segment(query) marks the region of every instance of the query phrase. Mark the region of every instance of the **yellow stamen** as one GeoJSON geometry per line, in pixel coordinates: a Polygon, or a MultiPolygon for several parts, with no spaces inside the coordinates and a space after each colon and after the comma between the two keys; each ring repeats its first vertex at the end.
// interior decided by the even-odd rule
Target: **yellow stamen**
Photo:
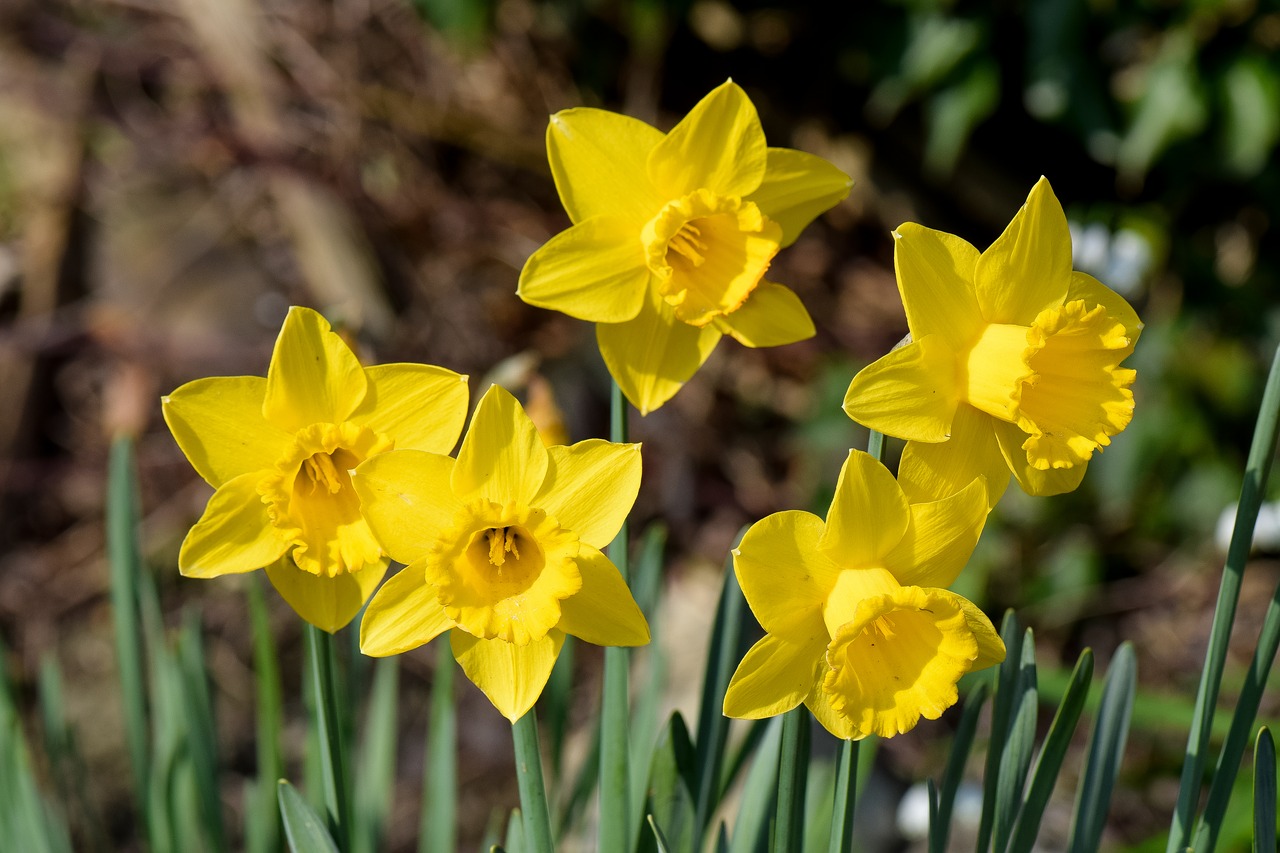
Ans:
{"type": "Polygon", "coordinates": [[[686,222],[668,244],[668,249],[676,252],[685,258],[695,267],[699,267],[705,262],[708,249],[707,243],[699,238],[702,231],[691,222],[686,222]]]}
{"type": "Polygon", "coordinates": [[[337,494],[342,488],[342,480],[338,471],[334,464],[332,454],[324,453],[316,453],[306,459],[303,464],[303,472],[310,485],[310,493],[314,495],[317,489],[323,486],[329,494],[337,494]]]}
{"type": "Polygon", "coordinates": [[[515,560],[519,562],[520,556],[516,541],[517,533],[514,527],[504,527],[502,528],[491,528],[486,531],[489,543],[489,563],[495,567],[500,568],[505,564],[506,554],[510,553],[515,560]]]}

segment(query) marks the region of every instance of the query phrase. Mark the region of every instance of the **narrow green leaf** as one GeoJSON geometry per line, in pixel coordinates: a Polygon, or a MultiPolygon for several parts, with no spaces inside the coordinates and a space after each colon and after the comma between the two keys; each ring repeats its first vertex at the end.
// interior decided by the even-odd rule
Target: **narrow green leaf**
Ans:
{"type": "Polygon", "coordinates": [[[549,772],[558,779],[564,767],[564,752],[571,726],[572,716],[570,712],[573,694],[573,681],[577,641],[572,635],[566,635],[559,655],[556,660],[546,686],[539,700],[543,711],[544,727],[548,742],[549,772]]]}
{"type": "Polygon", "coordinates": [[[336,669],[333,636],[309,624],[305,628],[315,699],[314,727],[318,735],[321,749],[320,759],[326,807],[331,832],[345,850],[353,849],[354,825],[350,804],[346,769],[348,765],[338,712],[336,669]]]}
{"type": "MultiPolygon", "coordinates": [[[[670,718],[653,752],[648,780],[645,810],[651,824],[665,828],[663,843],[667,849],[686,850],[695,849],[694,821],[695,806],[691,791],[693,782],[694,748],[682,716],[677,711],[670,718]]],[[[651,835],[642,832],[639,851],[655,850],[651,835]]]]}
{"type": "Polygon", "coordinates": [[[55,657],[50,653],[43,656],[38,680],[41,716],[46,755],[57,792],[57,801],[62,807],[55,810],[58,822],[67,824],[68,831],[75,829],[82,836],[84,849],[91,851],[107,850],[109,846],[106,831],[88,790],[88,772],[73,729],[66,720],[61,673],[55,657]]]}
{"type": "MultiPolygon", "coordinates": [[[[543,773],[535,712],[531,709],[512,725],[517,776],[523,819],[525,848],[533,853],[552,853],[554,848],[550,827],[550,819],[543,773]]],[[[512,846],[509,835],[507,845],[510,850],[512,846]]]]}
{"type": "MultiPolygon", "coordinates": [[[[723,705],[727,687],[740,659],[739,651],[746,603],[737,581],[732,553],[726,559],[723,586],[712,628],[701,697],[696,742],[696,804],[695,837],[701,839],[719,800],[725,748],[729,729],[729,719],[724,716],[723,705]]],[[[737,547],[745,531],[745,526],[735,538],[733,549],[737,547]]]]}
{"type": "Polygon", "coordinates": [[[761,743],[766,734],[771,719],[750,720],[746,735],[742,737],[725,762],[723,767],[719,789],[721,795],[732,786],[743,769],[761,747],[761,743]]]}
{"type": "Polygon", "coordinates": [[[1035,742],[1038,701],[1034,639],[1032,630],[1027,628],[1022,645],[1011,721],[1001,760],[997,790],[992,850],[1005,851],[1023,795],[1035,742]]]}
{"type": "Polygon", "coordinates": [[[776,795],[783,723],[780,716],[767,721],[763,736],[751,762],[730,840],[730,853],[758,853],[766,848],[768,843],[768,829],[776,795]]]}
{"type": "Polygon", "coordinates": [[[674,849],[668,843],[664,834],[659,827],[653,815],[649,814],[647,818],[648,823],[652,831],[658,853],[669,853],[674,849]]]}
{"type": "Polygon", "coordinates": [[[1280,348],[1278,348],[1269,373],[1249,453],[1233,531],[1225,563],[1212,623],[1204,667],[1198,689],[1192,725],[1185,752],[1178,797],[1167,846],[1167,853],[1179,853],[1188,845],[1200,793],[1211,729],[1226,660],[1227,648],[1239,596],[1243,573],[1252,545],[1253,534],[1273,460],[1280,423],[1280,348]]]}
{"type": "Polygon", "coordinates": [[[379,659],[375,665],[372,691],[370,697],[356,782],[357,851],[372,853],[384,849],[381,839],[389,814],[394,791],[396,747],[398,736],[397,710],[399,662],[397,657],[379,659]]]}
{"type": "Polygon", "coordinates": [[[418,853],[455,850],[457,834],[457,751],[456,737],[457,725],[454,691],[455,662],[448,642],[446,637],[436,640],[436,666],[433,676],[430,718],[428,728],[418,853]]]}
{"type": "Polygon", "coordinates": [[[809,710],[802,705],[783,714],[782,741],[780,747],[776,815],[773,838],[775,851],[799,851],[803,844],[803,821],[809,760],[810,738],[809,710]]]}
{"type": "MultiPolygon", "coordinates": [[[[512,810],[507,826],[505,846],[506,853],[524,853],[531,848],[526,839],[526,826],[521,809],[517,808],[512,810]]],[[[495,846],[495,850],[504,848],[495,846]]]]}
{"type": "Polygon", "coordinates": [[[1136,685],[1136,662],[1132,646],[1126,641],[1117,649],[1105,681],[1102,702],[1089,747],[1085,757],[1083,774],[1078,791],[1074,818],[1068,849],[1072,853],[1090,853],[1097,850],[1126,743],[1136,685]]]}
{"type": "Polygon", "coordinates": [[[804,806],[802,828],[802,845],[799,849],[807,853],[827,853],[830,839],[831,827],[834,817],[834,807],[836,784],[836,762],[827,758],[809,761],[806,783],[806,794],[804,806]]]}
{"type": "Polygon", "coordinates": [[[221,795],[218,770],[217,730],[208,683],[200,618],[195,610],[185,612],[183,629],[179,644],[179,658],[185,702],[187,741],[201,816],[210,850],[219,851],[227,849],[221,809],[221,795]]]}
{"type": "Polygon", "coordinates": [[[288,781],[281,779],[278,783],[278,801],[286,838],[292,853],[338,853],[338,846],[325,828],[324,821],[308,804],[288,781]]]}
{"type": "Polygon", "coordinates": [[[1253,853],[1271,853],[1277,849],[1277,770],[1275,744],[1269,729],[1263,727],[1259,732],[1255,747],[1254,761],[1253,814],[1253,853]]]}
{"type": "Polygon", "coordinates": [[[250,853],[272,853],[278,849],[282,827],[278,804],[277,781],[284,774],[280,740],[283,723],[283,701],[278,659],[262,588],[262,580],[255,574],[248,579],[248,603],[252,632],[256,714],[257,781],[253,788],[254,795],[247,810],[249,822],[246,828],[246,845],[250,853]]]}
{"type": "Polygon", "coordinates": [[[1087,698],[1093,670],[1093,654],[1087,648],[1081,655],[1072,673],[1070,683],[1056,712],[1032,771],[1030,788],[1018,814],[1008,849],[1012,853],[1030,853],[1036,839],[1043,814],[1053,790],[1087,698]]]}
{"type": "Polygon", "coordinates": [[[130,758],[136,802],[141,813],[145,810],[149,785],[147,773],[150,762],[147,745],[148,719],[146,690],[143,680],[143,641],[141,636],[137,584],[142,567],[138,538],[139,504],[132,437],[121,435],[112,442],[108,469],[106,515],[106,545],[110,574],[110,590],[121,698],[124,708],[125,738],[130,758]]]}
{"type": "Polygon", "coordinates": [[[984,680],[978,682],[966,697],[962,716],[954,735],[938,793],[936,814],[930,824],[928,848],[931,853],[945,853],[950,832],[950,826],[956,795],[964,776],[964,772],[972,747],[980,714],[990,693],[989,681],[984,680]]]}
{"type": "Polygon", "coordinates": [[[986,760],[983,787],[983,802],[978,834],[975,850],[984,851],[991,849],[991,842],[999,793],[1000,773],[1005,746],[1013,717],[1017,682],[1021,666],[1022,635],[1015,613],[1011,609],[1005,613],[1000,634],[1006,647],[1006,657],[998,669],[997,684],[993,705],[991,731],[986,760]]]}
{"type": "Polygon", "coordinates": [[[859,741],[846,740],[842,742],[837,765],[833,807],[833,818],[831,822],[829,847],[830,853],[845,853],[851,849],[853,838],[853,829],[857,790],[858,760],[859,741]]]}
{"type": "MultiPolygon", "coordinates": [[[[645,813],[646,783],[656,742],[660,734],[660,709],[666,695],[668,668],[662,642],[663,624],[657,609],[662,573],[666,531],[661,524],[651,524],[646,529],[635,551],[632,576],[633,593],[649,623],[651,642],[638,653],[643,659],[642,670],[645,674],[645,686],[638,691],[633,700],[630,732],[632,815],[642,817],[645,813]]],[[[638,832],[637,837],[642,837],[648,833],[638,832]]]]}

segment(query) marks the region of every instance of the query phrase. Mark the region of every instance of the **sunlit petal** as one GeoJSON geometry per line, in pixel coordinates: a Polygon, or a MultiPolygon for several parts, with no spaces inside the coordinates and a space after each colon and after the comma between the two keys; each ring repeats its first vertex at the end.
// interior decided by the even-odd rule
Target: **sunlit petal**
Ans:
{"type": "Polygon", "coordinates": [[[808,643],[793,643],[771,634],[759,641],[748,651],[733,675],[724,697],[723,711],[726,716],[739,719],[759,719],[785,713],[803,702],[817,679],[816,666],[824,657],[827,638],[823,635],[808,643]]]}
{"type": "Polygon", "coordinates": [[[849,416],[859,423],[888,435],[915,441],[943,442],[951,435],[959,399],[959,389],[957,384],[956,355],[941,336],[931,335],[894,350],[866,367],[855,376],[845,396],[844,409],[849,416]]]}
{"type": "Polygon", "coordinates": [[[395,560],[408,564],[425,556],[439,537],[452,523],[463,504],[454,495],[449,482],[456,462],[447,456],[412,450],[396,450],[374,456],[359,466],[352,474],[351,481],[359,498],[362,514],[380,543],[395,560]]]}
{"type": "Polygon", "coordinates": [[[454,494],[464,501],[479,497],[501,504],[513,501],[527,506],[542,487],[548,468],[548,453],[533,423],[517,400],[503,388],[493,384],[480,400],[458,454],[451,481],[454,494]]]}
{"type": "Polygon", "coordinates": [[[948,587],[953,583],[973,552],[989,511],[985,482],[979,478],[956,494],[938,501],[910,505],[911,523],[901,541],[884,557],[884,564],[903,586],[948,587]]]}
{"type": "Polygon", "coordinates": [[[745,199],[755,202],[764,214],[781,225],[783,230],[781,246],[790,246],[807,225],[823,212],[834,206],[847,197],[853,184],[852,179],[823,158],[797,150],[771,147],[767,149],[766,168],[761,185],[745,199]]]}
{"type": "Polygon", "coordinates": [[[215,488],[240,474],[272,468],[293,437],[266,420],[262,415],[267,380],[259,376],[204,378],[187,383],[162,399],[162,409],[165,420],[180,448],[199,474],[215,488]]]}
{"type": "Polygon", "coordinates": [[[1088,308],[1097,305],[1103,305],[1107,315],[1124,327],[1126,334],[1136,342],[1144,326],[1137,314],[1125,299],[1090,275],[1077,271],[1073,271],[1065,301],[1083,300],[1088,308]]]}
{"type": "Polygon", "coordinates": [[[391,438],[396,449],[425,451],[446,454],[454,449],[465,422],[469,399],[467,377],[441,367],[419,364],[386,364],[366,368],[365,373],[369,384],[365,400],[349,419],[354,423],[365,425],[391,438]]]}
{"type": "Polygon", "coordinates": [[[907,500],[892,474],[879,462],[863,451],[851,450],[841,470],[823,534],[816,547],[842,568],[859,568],[881,565],[884,557],[902,538],[911,520],[907,500]]]}
{"type": "Polygon", "coordinates": [[[365,566],[357,572],[344,572],[332,577],[316,575],[301,569],[287,557],[266,567],[268,578],[277,591],[301,618],[318,628],[332,634],[344,627],[357,615],[364,603],[374,591],[385,574],[387,567],[387,560],[365,566]]]}
{"type": "Polygon", "coordinates": [[[450,631],[450,641],[453,654],[467,676],[508,720],[514,723],[532,707],[545,686],[563,643],[564,633],[555,629],[541,639],[519,646],[498,639],[480,640],[459,629],[450,631]]]}
{"type": "Polygon", "coordinates": [[[753,104],[738,85],[729,80],[704,97],[654,148],[648,157],[647,174],[660,194],[670,198],[678,197],[704,187],[722,196],[747,196],[759,187],[766,169],[767,151],[765,137],[753,104]]]}
{"type": "Polygon", "coordinates": [[[1075,490],[1082,481],[1087,469],[1087,461],[1068,467],[1039,470],[1029,462],[1024,445],[1030,437],[1016,425],[998,421],[993,421],[995,435],[1006,466],[1010,469],[1024,491],[1034,496],[1048,496],[1067,493],[1075,490]]]}
{"type": "Polygon", "coordinates": [[[646,163],[651,152],[664,137],[660,131],[634,118],[599,109],[578,108],[561,111],[551,116],[546,135],[548,158],[561,201],[573,222],[578,223],[597,216],[612,216],[642,223],[652,216],[664,201],[657,194],[646,175],[646,163]]]}
{"type": "Polygon", "coordinates": [[[994,506],[1007,487],[1010,474],[1008,465],[996,440],[994,426],[999,422],[967,405],[960,405],[955,412],[950,440],[940,443],[908,442],[899,463],[898,482],[911,503],[942,500],[966,488],[978,477],[985,478],[989,505],[994,506]]]}
{"type": "Polygon", "coordinates": [[[528,258],[520,274],[517,295],[528,304],[556,311],[590,322],[621,322],[632,319],[639,311],[651,276],[637,224],[613,217],[595,217],[579,223],[555,236],[528,258]]]}
{"type": "Polygon", "coordinates": [[[786,286],[761,280],[741,307],[716,321],[721,331],[748,347],[766,347],[783,345],[811,338],[815,333],[814,324],[799,297],[786,286]]]}
{"type": "Polygon", "coordinates": [[[594,548],[583,546],[576,560],[582,579],[581,591],[561,601],[562,614],[557,629],[596,645],[609,646],[632,646],[648,644],[650,637],[647,622],[618,570],[606,556],[594,548]]]}
{"type": "Polygon", "coordinates": [[[285,553],[289,543],[279,537],[268,519],[266,506],[257,490],[259,474],[249,473],[230,480],[215,491],[200,519],[187,534],[179,552],[179,570],[187,577],[208,578],[226,574],[249,572],[271,564],[285,553]]]}
{"type": "Polygon", "coordinates": [[[748,603],[760,624],[771,634],[776,634],[792,642],[804,644],[821,634],[827,635],[822,620],[822,607],[842,568],[819,551],[817,547],[825,526],[821,518],[806,512],[786,511],[773,514],[751,525],[733,555],[735,572],[748,603]]]}
{"type": "Polygon", "coordinates": [[[894,263],[898,285],[912,335],[917,339],[938,334],[955,352],[963,351],[977,334],[984,321],[978,305],[974,282],[974,271],[979,255],[977,249],[959,237],[912,223],[904,223],[895,232],[894,263]]]}
{"type": "Polygon", "coordinates": [[[545,510],[564,526],[574,531],[583,542],[597,548],[604,548],[616,535],[631,509],[639,489],[641,477],[640,444],[618,444],[594,439],[567,446],[555,446],[548,448],[550,462],[542,489],[531,503],[545,510]]]}
{"type": "Polygon", "coordinates": [[[1064,212],[1047,180],[1042,177],[1032,189],[1025,204],[1018,212],[1002,234],[978,259],[974,273],[977,299],[985,320],[990,323],[1030,325],[1043,309],[1062,304],[1070,285],[1072,269],[1072,250],[1070,233],[1064,212]]]}
{"type": "Polygon", "coordinates": [[[268,372],[263,414],[267,420],[284,430],[295,431],[314,423],[340,423],[357,409],[365,395],[367,383],[364,371],[349,347],[330,327],[329,323],[314,310],[295,306],[290,309],[275,345],[268,372]]]}
{"type": "Polygon", "coordinates": [[[438,599],[435,588],[426,582],[422,564],[414,563],[399,571],[374,595],[361,621],[360,632],[360,649],[363,654],[375,657],[395,655],[420,646],[453,627],[438,599]]]}

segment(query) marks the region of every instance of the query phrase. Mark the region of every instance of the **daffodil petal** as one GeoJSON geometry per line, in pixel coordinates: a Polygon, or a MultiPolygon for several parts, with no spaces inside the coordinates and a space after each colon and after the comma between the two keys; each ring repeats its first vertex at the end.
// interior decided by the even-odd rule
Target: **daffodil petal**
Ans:
{"type": "Polygon", "coordinates": [[[1028,435],[1016,425],[992,419],[999,448],[1008,467],[1026,493],[1035,496],[1050,496],[1074,491],[1080,484],[1087,469],[1087,461],[1069,467],[1040,470],[1031,465],[1023,448],[1028,435]]]}
{"type": "Polygon", "coordinates": [[[366,393],[367,382],[363,368],[348,346],[321,315],[313,310],[295,306],[290,309],[276,342],[268,371],[263,413],[266,419],[281,429],[293,432],[315,423],[339,423],[345,420],[358,408],[366,393]]]}
{"type": "Polygon", "coordinates": [[[458,453],[451,480],[453,492],[464,502],[479,497],[503,505],[513,501],[528,506],[542,487],[549,465],[548,453],[533,423],[517,400],[503,388],[493,384],[480,400],[458,453]]]}
{"type": "Polygon", "coordinates": [[[1002,234],[978,259],[974,272],[977,300],[986,321],[993,324],[1031,325],[1042,310],[1063,303],[1071,280],[1072,260],[1071,238],[1065,214],[1047,180],[1042,177],[1032,189],[1025,204],[1018,212],[1002,234]]]}
{"type": "Polygon", "coordinates": [[[823,679],[819,678],[816,682],[805,700],[805,705],[823,727],[835,737],[842,740],[863,740],[869,733],[858,730],[849,719],[835,710],[831,703],[831,696],[824,690],[823,679]]]}
{"type": "Polygon", "coordinates": [[[767,145],[755,108],[743,90],[730,80],[706,95],[654,148],[647,160],[647,173],[654,186],[663,197],[677,198],[705,187],[720,196],[748,196],[760,186],[766,170],[767,145]]]}
{"type": "Polygon", "coordinates": [[[662,132],[639,120],[609,111],[587,108],[563,110],[551,116],[546,135],[548,157],[559,196],[572,221],[578,223],[603,214],[642,224],[654,215],[663,203],[646,176],[646,164],[651,151],[664,139],[662,132]]]}
{"type": "Polygon", "coordinates": [[[373,597],[361,621],[360,632],[360,649],[363,654],[374,657],[383,657],[399,654],[424,644],[455,626],[438,600],[436,588],[427,583],[421,562],[410,564],[392,577],[373,597]]]}
{"type": "Polygon", "coordinates": [[[556,235],[528,258],[520,274],[517,295],[528,304],[560,312],[584,321],[617,323],[632,319],[639,312],[651,274],[647,265],[639,227],[619,218],[600,216],[583,221],[556,235]]]}
{"type": "Polygon", "coordinates": [[[186,383],[162,400],[163,416],[180,448],[198,473],[215,488],[244,473],[272,468],[291,443],[292,435],[269,423],[261,414],[266,393],[266,379],[259,376],[205,378],[186,383]]]}
{"type": "Polygon", "coordinates": [[[959,237],[912,223],[904,223],[895,231],[894,262],[897,281],[911,333],[917,339],[939,334],[955,352],[962,351],[970,345],[984,323],[977,299],[974,282],[974,270],[979,257],[977,249],[959,237]]]}
{"type": "Polygon", "coordinates": [[[597,439],[592,439],[569,446],[548,447],[549,465],[542,489],[532,502],[552,516],[564,527],[574,531],[583,542],[596,548],[604,548],[617,534],[631,509],[639,489],[641,477],[640,444],[616,444],[597,439]]]}
{"type": "Polygon", "coordinates": [[[880,565],[885,555],[899,543],[907,529],[911,518],[907,500],[893,475],[879,462],[863,451],[851,450],[841,470],[823,534],[817,544],[821,551],[843,568],[862,568],[880,565]]]}
{"type": "Polygon", "coordinates": [[[179,552],[179,567],[181,574],[188,577],[207,578],[228,574],[248,572],[265,567],[281,557],[289,544],[278,536],[267,515],[267,508],[257,491],[259,472],[251,472],[229,480],[215,491],[199,520],[187,534],[179,552]]]}
{"type": "Polygon", "coordinates": [[[884,565],[902,585],[945,588],[951,585],[969,560],[984,526],[989,509],[985,482],[979,478],[959,492],[942,500],[910,504],[911,523],[902,539],[884,558],[884,565]]]}
{"type": "Polygon", "coordinates": [[[783,230],[781,245],[785,247],[792,244],[807,225],[819,215],[847,197],[853,184],[852,179],[825,159],[808,153],[792,149],[769,147],[767,151],[765,172],[761,185],[745,200],[755,202],[764,214],[781,225],[783,230]]]}
{"type": "Polygon", "coordinates": [[[1006,648],[997,630],[989,618],[974,604],[961,596],[952,594],[956,603],[963,612],[968,626],[978,644],[978,654],[969,667],[969,672],[975,672],[990,666],[1003,662],[1007,653],[1006,648]]]}
{"type": "Polygon", "coordinates": [[[514,723],[532,707],[544,688],[563,644],[564,632],[554,629],[544,637],[521,647],[498,639],[484,640],[476,638],[456,628],[449,633],[453,654],[467,676],[490,700],[507,719],[514,723]]]}
{"type": "Polygon", "coordinates": [[[785,511],[770,515],[750,526],[733,555],[735,573],[751,610],[766,631],[793,642],[806,643],[819,635],[827,636],[822,616],[823,604],[842,568],[817,550],[817,544],[823,534],[824,524],[819,517],[803,511],[785,511]]]}
{"type": "Polygon", "coordinates": [[[826,637],[807,643],[793,643],[769,633],[750,649],[739,664],[727,688],[723,704],[723,714],[738,719],[762,719],[787,712],[802,703],[812,688],[815,678],[815,662],[821,660],[825,652],[826,637]]]}
{"type": "Polygon", "coordinates": [[[584,545],[575,561],[582,576],[582,586],[579,592],[561,601],[561,619],[557,625],[558,629],[594,645],[607,646],[635,646],[648,644],[650,637],[647,621],[618,570],[610,560],[597,549],[584,545]]]}
{"type": "Polygon", "coordinates": [[[930,335],[894,350],[867,366],[854,377],[844,399],[844,410],[855,421],[885,434],[909,440],[927,442],[944,442],[950,436],[959,401],[955,353],[941,336],[930,335]]]}
{"type": "Polygon", "coordinates": [[[1007,488],[1010,474],[1009,467],[996,440],[993,425],[997,423],[993,418],[966,405],[960,405],[953,420],[950,440],[940,443],[908,442],[899,463],[898,482],[911,503],[940,500],[967,488],[977,476],[985,479],[989,505],[993,507],[1007,488]]]}
{"type": "Polygon", "coordinates": [[[426,555],[463,506],[451,489],[450,482],[455,463],[453,459],[442,455],[413,450],[394,450],[371,457],[355,469],[350,479],[360,500],[360,511],[380,544],[397,561],[408,564],[426,555]]]}
{"type": "Polygon", "coordinates": [[[764,347],[784,345],[813,337],[815,333],[814,324],[799,297],[791,289],[779,284],[762,280],[740,308],[719,319],[721,331],[748,347],[764,347]]]}
{"type": "Polygon", "coordinates": [[[596,328],[599,349],[610,372],[627,398],[643,415],[655,410],[669,400],[709,357],[723,334],[713,326],[697,327],[681,322],[654,288],[649,288],[639,314],[633,320],[616,324],[598,324],[596,328]]]}
{"type": "Polygon", "coordinates": [[[1123,297],[1093,277],[1083,272],[1073,271],[1065,302],[1083,299],[1088,307],[1103,305],[1109,318],[1123,325],[1126,333],[1135,343],[1144,325],[1134,310],[1123,297]]]}
{"type": "Polygon", "coordinates": [[[314,626],[331,634],[346,626],[359,612],[364,603],[374,591],[385,574],[388,564],[386,560],[366,566],[356,573],[344,572],[332,577],[316,575],[301,569],[288,557],[266,566],[267,577],[278,592],[300,617],[314,626]]]}
{"type": "Polygon", "coordinates": [[[351,421],[392,438],[396,449],[448,454],[455,447],[465,422],[469,399],[467,377],[440,367],[418,364],[386,364],[365,368],[369,389],[362,405],[350,417],[351,421]]]}

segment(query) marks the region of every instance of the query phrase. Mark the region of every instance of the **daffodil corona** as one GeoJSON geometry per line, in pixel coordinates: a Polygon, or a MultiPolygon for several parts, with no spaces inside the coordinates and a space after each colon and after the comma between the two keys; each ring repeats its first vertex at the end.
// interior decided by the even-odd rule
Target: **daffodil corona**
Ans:
{"type": "Polygon", "coordinates": [[[372,657],[396,654],[418,646],[447,631],[455,657],[468,676],[512,723],[525,714],[544,688],[567,633],[598,645],[637,646],[649,642],[648,626],[618,570],[600,551],[619,531],[638,493],[641,470],[639,445],[590,440],[569,446],[545,446],[527,413],[507,391],[493,385],[480,401],[456,460],[440,454],[399,450],[373,457],[357,469],[352,480],[371,528],[393,557],[407,565],[375,594],[361,622],[361,650],[372,657]]]}
{"type": "Polygon", "coordinates": [[[185,576],[205,578],[265,568],[273,585],[304,620],[333,633],[354,617],[386,573],[388,558],[363,519],[349,473],[358,463],[396,447],[447,453],[455,445],[466,417],[467,377],[438,367],[404,363],[363,368],[349,348],[315,310],[291,308],[276,343],[267,376],[217,377],[190,381],[163,399],[163,414],[178,444],[199,474],[216,489],[200,519],[188,534],[179,553],[179,569],[185,576]]]}
{"type": "Polygon", "coordinates": [[[843,467],[826,520],[800,510],[776,513],[750,527],[734,555],[734,569],[749,606],[768,634],[747,652],[730,682],[723,705],[726,716],[754,719],[785,713],[803,702],[829,732],[842,739],[860,739],[872,734],[889,737],[911,730],[921,718],[936,719],[957,700],[956,683],[963,674],[1003,661],[1005,648],[989,619],[971,602],[946,590],[969,559],[989,510],[981,479],[943,500],[911,504],[887,469],[862,451],[851,451],[843,467]]]}
{"type": "Polygon", "coordinates": [[[895,268],[912,340],[861,371],[850,385],[844,406],[851,418],[873,429],[908,440],[898,477],[912,500],[947,495],[979,475],[986,477],[992,506],[1000,498],[1012,474],[1028,494],[1047,495],[1071,491],[1080,483],[1090,458],[1130,423],[1135,402],[1130,388],[1136,372],[1118,366],[1132,352],[1143,325],[1125,300],[1087,274],[1072,270],[1071,240],[1065,215],[1048,182],[1042,177],[1003,234],[983,254],[958,237],[907,223],[896,231],[895,268]]]}
{"type": "Polygon", "coordinates": [[[644,414],[661,406],[695,373],[725,333],[747,346],[774,346],[809,338],[815,331],[809,315],[792,290],[763,278],[778,250],[793,243],[807,224],[848,195],[851,179],[823,159],[794,149],[768,148],[753,104],[731,80],[712,91],[667,135],[638,120],[598,109],[570,109],[553,115],[547,133],[548,155],[558,191],[573,225],[532,254],[522,272],[517,293],[528,303],[597,323],[597,340],[606,364],[626,396],[644,414]]]}

